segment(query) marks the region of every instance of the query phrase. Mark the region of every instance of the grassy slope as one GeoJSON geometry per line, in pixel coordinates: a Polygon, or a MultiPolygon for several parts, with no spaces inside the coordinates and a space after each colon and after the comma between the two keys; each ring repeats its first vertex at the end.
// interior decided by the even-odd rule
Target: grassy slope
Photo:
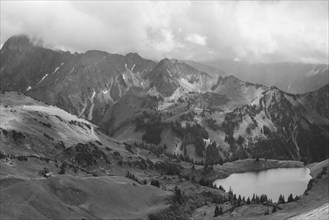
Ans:
{"type": "Polygon", "coordinates": [[[47,179],[25,179],[9,177],[10,178],[1,178],[0,182],[1,184],[1,219],[48,219],[73,219],[89,218],[94,219],[110,219],[117,218],[134,219],[139,218],[144,219],[150,213],[161,210],[166,207],[164,200],[171,194],[156,187],[133,184],[133,181],[123,177],[75,177],[66,175],[62,176],[51,177],[47,179]]]}
{"type": "Polygon", "coordinates": [[[69,147],[78,143],[94,142],[99,141],[105,146],[109,146],[111,148],[120,152],[120,154],[126,155],[127,151],[120,146],[120,142],[109,137],[99,132],[97,127],[88,121],[77,117],[68,113],[63,110],[53,106],[49,106],[43,103],[26,96],[12,92],[7,92],[4,94],[0,93],[0,128],[8,131],[13,130],[24,133],[28,136],[21,144],[14,143],[11,139],[1,138],[0,143],[2,143],[1,150],[8,154],[12,153],[27,154],[38,154],[42,156],[43,152],[52,147],[59,142],[62,141],[65,147],[69,147]],[[20,148],[18,152],[15,152],[18,146],[20,148]],[[54,140],[47,138],[44,134],[45,134],[54,140]],[[43,123],[48,125],[48,127],[43,125],[43,123]],[[79,122],[82,124],[75,124],[79,122]]]}
{"type": "MultiPolygon", "coordinates": [[[[103,173],[96,172],[104,176],[94,177],[78,169],[77,174],[68,168],[65,175],[57,174],[59,170],[54,160],[47,161],[36,158],[40,156],[52,157],[47,151],[56,149],[55,144],[62,140],[66,148],[79,143],[92,142],[105,152],[119,152],[123,159],[132,158],[131,160],[138,158],[138,154],[146,154],[140,150],[136,155],[128,152],[121,143],[100,133],[94,125],[67,113],[55,107],[44,104],[28,97],[11,92],[11,93],[0,94],[0,128],[6,130],[9,134],[5,134],[4,130],[0,131],[0,151],[8,155],[37,155],[33,157],[29,157],[27,161],[23,161],[13,158],[0,159],[0,192],[1,196],[0,205],[0,219],[67,219],[111,219],[115,218],[134,219],[138,218],[145,219],[149,213],[156,212],[167,207],[166,202],[172,193],[164,191],[150,185],[139,185],[124,177],[107,176],[103,173]],[[45,167],[53,174],[48,180],[37,173],[45,167]],[[13,139],[11,134],[12,130],[23,133],[25,137],[17,140],[13,139]],[[71,120],[82,122],[91,126],[75,124],[69,124],[71,120]],[[54,139],[45,138],[44,133],[53,138],[54,139]],[[51,125],[45,127],[43,123],[51,125]],[[112,151],[105,151],[105,147],[112,151]],[[102,145],[96,144],[98,140],[102,145]]],[[[125,175],[125,169],[118,166],[112,160],[106,171],[114,175],[125,175]]],[[[104,170],[101,163],[91,169],[104,170]]]]}

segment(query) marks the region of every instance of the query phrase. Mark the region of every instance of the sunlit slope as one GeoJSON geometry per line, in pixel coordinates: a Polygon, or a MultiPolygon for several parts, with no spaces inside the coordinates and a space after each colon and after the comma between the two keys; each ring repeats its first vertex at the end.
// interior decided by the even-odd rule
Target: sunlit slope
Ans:
{"type": "Polygon", "coordinates": [[[1,150],[6,154],[15,154],[18,149],[20,155],[29,154],[36,154],[40,156],[44,156],[55,157],[58,152],[73,145],[80,143],[84,143],[91,142],[102,147],[104,144],[112,148],[119,150],[121,149],[116,141],[103,135],[94,124],[70,114],[65,111],[54,106],[50,106],[44,103],[15,92],[6,92],[0,94],[0,127],[2,131],[1,136],[1,150]]]}

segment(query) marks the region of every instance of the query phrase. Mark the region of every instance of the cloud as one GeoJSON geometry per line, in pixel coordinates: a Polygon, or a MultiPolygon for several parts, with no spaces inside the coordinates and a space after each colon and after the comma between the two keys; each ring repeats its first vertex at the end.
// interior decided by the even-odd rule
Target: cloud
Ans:
{"type": "Polygon", "coordinates": [[[279,62],[283,61],[328,63],[328,1],[240,1],[236,2],[222,1],[211,2],[207,1],[183,1],[179,2],[143,1],[130,2],[124,1],[22,1],[1,1],[1,45],[12,35],[23,33],[42,38],[50,47],[82,52],[93,49],[123,54],[130,52],[138,52],[144,57],[158,60],[167,57],[174,57],[180,59],[209,60],[224,59],[238,59],[242,61],[257,62],[279,62]]]}
{"type": "Polygon", "coordinates": [[[206,36],[202,36],[195,33],[193,34],[189,34],[186,38],[186,40],[192,43],[202,45],[200,46],[205,46],[206,44],[206,36]]]}
{"type": "Polygon", "coordinates": [[[147,36],[148,40],[148,44],[151,49],[155,49],[156,51],[163,52],[167,53],[172,51],[177,48],[184,48],[184,44],[182,44],[178,42],[175,41],[172,31],[167,29],[151,29],[153,28],[149,29],[147,36]]]}

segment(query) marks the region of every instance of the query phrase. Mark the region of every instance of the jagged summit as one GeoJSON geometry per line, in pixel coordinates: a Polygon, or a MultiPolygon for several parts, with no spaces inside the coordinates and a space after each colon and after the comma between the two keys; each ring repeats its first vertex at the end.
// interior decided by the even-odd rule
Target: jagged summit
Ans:
{"type": "Polygon", "coordinates": [[[146,77],[151,81],[151,85],[155,87],[159,93],[166,97],[171,96],[178,88],[182,88],[185,91],[207,91],[216,80],[216,79],[210,76],[206,73],[200,71],[194,68],[187,64],[176,59],[170,59],[166,58],[161,60],[146,77]]]}

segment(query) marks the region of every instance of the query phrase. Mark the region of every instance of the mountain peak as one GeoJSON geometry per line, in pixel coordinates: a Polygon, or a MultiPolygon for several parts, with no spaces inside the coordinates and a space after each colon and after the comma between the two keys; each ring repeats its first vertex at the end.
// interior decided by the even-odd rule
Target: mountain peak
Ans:
{"type": "Polygon", "coordinates": [[[269,88],[272,90],[280,90],[277,86],[273,85],[269,88]]]}
{"type": "Polygon", "coordinates": [[[3,46],[2,50],[15,50],[19,52],[21,52],[34,46],[31,40],[27,35],[23,34],[20,35],[16,35],[11,37],[7,40],[3,46]]]}
{"type": "Polygon", "coordinates": [[[238,79],[237,80],[239,79],[233,75],[230,75],[223,78],[225,78],[234,80],[238,79]]]}
{"type": "Polygon", "coordinates": [[[137,53],[131,52],[127,54],[126,53],[125,57],[130,58],[141,58],[139,59],[143,58],[137,53]]]}
{"type": "Polygon", "coordinates": [[[173,65],[181,63],[181,62],[176,59],[173,59],[166,58],[162,59],[159,63],[161,65],[173,65]]]}
{"type": "Polygon", "coordinates": [[[89,50],[85,52],[85,55],[98,55],[105,56],[109,55],[109,53],[104,51],[98,50],[89,50]]]}

